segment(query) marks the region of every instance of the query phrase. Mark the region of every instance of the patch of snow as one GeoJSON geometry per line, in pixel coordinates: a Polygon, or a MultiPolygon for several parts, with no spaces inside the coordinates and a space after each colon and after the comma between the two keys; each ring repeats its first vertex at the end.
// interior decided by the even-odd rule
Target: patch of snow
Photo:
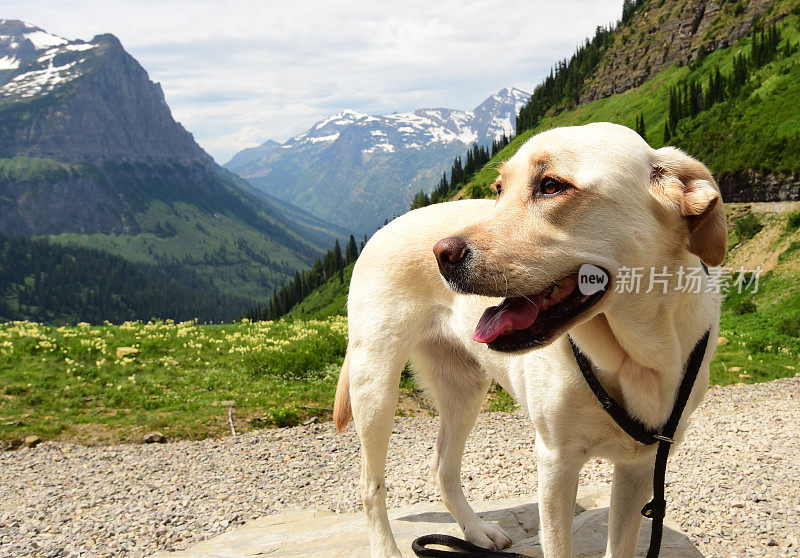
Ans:
{"type": "Polygon", "coordinates": [[[494,133],[494,139],[499,140],[504,133],[506,136],[513,135],[514,131],[514,125],[511,120],[511,115],[507,114],[504,118],[495,117],[490,125],[488,130],[490,133],[494,133]]]}
{"type": "Polygon", "coordinates": [[[17,59],[9,56],[5,56],[0,59],[0,70],[11,70],[19,68],[20,61],[17,59]]]}
{"type": "Polygon", "coordinates": [[[358,119],[368,117],[368,115],[361,113],[359,113],[351,109],[346,109],[338,113],[326,118],[316,123],[312,129],[319,129],[333,122],[334,124],[342,125],[351,124],[354,119],[346,117],[354,117],[358,119]]]}
{"type": "Polygon", "coordinates": [[[478,133],[468,128],[463,130],[456,136],[458,140],[465,144],[470,144],[478,140],[478,133]]]}
{"type": "Polygon", "coordinates": [[[379,151],[386,153],[391,153],[395,152],[395,147],[390,143],[379,143],[367,149],[363,150],[363,153],[373,153],[379,151]]]}
{"type": "Polygon", "coordinates": [[[371,133],[372,136],[386,136],[386,135],[383,131],[379,130],[375,130],[371,131],[371,133]]]}
{"type": "Polygon", "coordinates": [[[53,58],[60,52],[60,48],[54,48],[46,50],[43,55],[37,58],[37,62],[44,62],[53,58]]]}
{"type": "Polygon", "coordinates": [[[32,42],[37,50],[39,50],[54,46],[66,44],[67,40],[47,33],[43,31],[35,31],[33,32],[24,34],[24,37],[32,42]]]}
{"type": "Polygon", "coordinates": [[[81,44],[69,44],[65,46],[66,50],[71,51],[83,51],[90,50],[97,47],[97,45],[89,43],[85,43],[81,44]]]}
{"type": "Polygon", "coordinates": [[[38,94],[52,91],[56,85],[69,81],[75,77],[75,73],[69,71],[78,63],[72,62],[62,66],[53,66],[52,59],[47,68],[40,70],[30,71],[15,77],[0,88],[0,96],[8,96],[17,95],[23,97],[31,97],[38,94]]]}
{"type": "Polygon", "coordinates": [[[330,135],[317,137],[310,137],[306,140],[313,143],[326,142],[332,142],[339,138],[340,132],[336,132],[330,135]]]}
{"type": "Polygon", "coordinates": [[[416,133],[416,131],[413,127],[407,126],[402,126],[398,128],[398,131],[404,133],[416,133]]]}

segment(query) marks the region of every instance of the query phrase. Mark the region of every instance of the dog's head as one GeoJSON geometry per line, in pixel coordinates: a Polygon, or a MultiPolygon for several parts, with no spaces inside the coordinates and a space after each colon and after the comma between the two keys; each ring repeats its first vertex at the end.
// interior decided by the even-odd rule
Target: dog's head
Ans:
{"type": "Polygon", "coordinates": [[[596,315],[614,301],[613,281],[622,268],[648,269],[686,260],[689,251],[711,267],[722,263],[726,250],[726,228],[724,212],[718,187],[706,167],[674,147],[653,150],[637,133],[623,126],[599,123],[578,127],[556,128],[533,137],[498,170],[496,205],[490,217],[438,242],[434,249],[443,278],[457,291],[505,298],[500,305],[487,310],[476,329],[474,339],[500,351],[519,351],[545,345],[581,321],[596,315]],[[608,279],[604,289],[581,288],[579,272],[586,263],[598,282],[608,279]]]}

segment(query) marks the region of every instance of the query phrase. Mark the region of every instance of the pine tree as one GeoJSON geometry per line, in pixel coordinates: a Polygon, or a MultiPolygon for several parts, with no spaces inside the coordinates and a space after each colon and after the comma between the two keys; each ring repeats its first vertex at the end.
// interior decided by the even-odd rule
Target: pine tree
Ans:
{"type": "Polygon", "coordinates": [[[646,141],[647,141],[645,125],[643,114],[639,113],[636,118],[636,132],[646,141]]]}
{"type": "Polygon", "coordinates": [[[670,90],[668,118],[668,127],[670,136],[674,135],[678,122],[680,119],[680,110],[677,91],[676,87],[672,86],[671,85],[670,90]]]}
{"type": "Polygon", "coordinates": [[[341,270],[344,266],[344,260],[342,252],[337,238],[335,242],[333,253],[333,260],[334,270],[341,270]]]}
{"type": "Polygon", "coordinates": [[[424,191],[420,190],[414,197],[411,202],[410,209],[412,210],[416,209],[430,205],[431,201],[429,197],[424,191]]]}
{"type": "Polygon", "coordinates": [[[358,257],[358,250],[354,236],[351,233],[349,240],[346,250],[346,262],[348,265],[356,261],[358,257]]]}

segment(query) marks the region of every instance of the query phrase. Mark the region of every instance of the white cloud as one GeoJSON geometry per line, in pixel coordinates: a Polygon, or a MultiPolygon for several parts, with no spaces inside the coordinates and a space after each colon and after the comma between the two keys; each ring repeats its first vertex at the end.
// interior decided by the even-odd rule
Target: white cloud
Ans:
{"type": "Polygon", "coordinates": [[[346,108],[374,114],[436,106],[469,109],[503,86],[516,86],[530,89],[546,75],[554,61],[569,55],[584,38],[594,33],[595,27],[617,20],[621,12],[622,1],[563,0],[555,3],[542,0],[487,1],[415,0],[400,2],[356,0],[343,5],[325,1],[194,0],[190,1],[6,0],[2,17],[22,19],[63,37],[88,39],[99,33],[114,33],[162,87],[174,115],[218,161],[225,162],[235,151],[272,139],[282,141],[308,128],[316,120],[346,108]]]}

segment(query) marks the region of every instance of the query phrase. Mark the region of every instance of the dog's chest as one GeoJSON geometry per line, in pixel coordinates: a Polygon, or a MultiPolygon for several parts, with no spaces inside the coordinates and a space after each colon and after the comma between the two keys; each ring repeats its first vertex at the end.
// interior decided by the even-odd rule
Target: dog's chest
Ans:
{"type": "Polygon", "coordinates": [[[613,459],[636,456],[647,452],[651,449],[636,442],[622,430],[604,410],[589,388],[581,374],[558,347],[551,347],[522,356],[509,357],[503,362],[492,361],[485,363],[484,370],[513,396],[520,407],[526,410],[536,429],[537,435],[549,448],[571,448],[584,452],[588,456],[599,456],[613,459]]]}

